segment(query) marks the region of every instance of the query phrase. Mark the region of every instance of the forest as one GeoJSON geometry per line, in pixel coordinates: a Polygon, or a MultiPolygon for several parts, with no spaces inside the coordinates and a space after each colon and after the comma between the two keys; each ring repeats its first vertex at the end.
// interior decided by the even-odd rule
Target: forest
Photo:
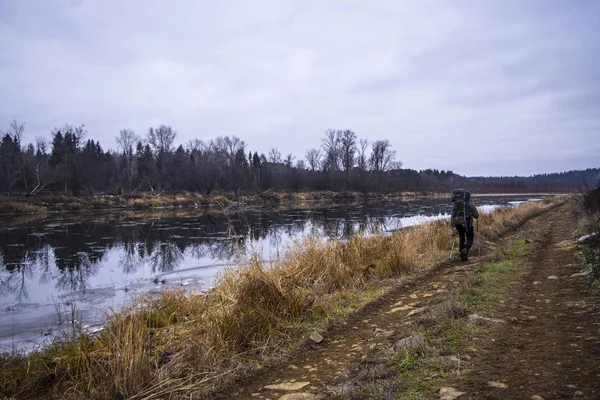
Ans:
{"type": "Polygon", "coordinates": [[[308,191],[348,191],[378,193],[419,192],[443,192],[459,186],[467,186],[473,190],[492,192],[573,191],[585,185],[595,185],[600,176],[600,168],[523,177],[465,177],[448,170],[427,169],[419,171],[404,168],[389,140],[376,140],[371,142],[350,130],[329,129],[325,131],[320,143],[301,156],[290,154],[282,155],[278,149],[272,147],[266,154],[255,151],[241,139],[235,136],[222,136],[208,140],[194,139],[176,146],[177,132],[169,125],[152,126],[142,138],[130,129],[122,129],[116,138],[118,150],[104,150],[99,141],[89,138],[84,125],[65,125],[52,131],[49,138],[37,137],[35,143],[23,144],[25,123],[13,119],[8,128],[0,131],[0,193],[8,195],[63,194],[75,196],[102,194],[130,194],[144,192],[193,192],[208,194],[219,192],[254,193],[270,190],[295,192],[308,191]]]}

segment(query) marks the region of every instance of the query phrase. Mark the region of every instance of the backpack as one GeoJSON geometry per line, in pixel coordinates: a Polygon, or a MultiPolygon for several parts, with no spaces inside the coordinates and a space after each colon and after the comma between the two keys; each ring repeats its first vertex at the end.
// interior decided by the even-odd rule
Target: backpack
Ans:
{"type": "Polygon", "coordinates": [[[452,192],[451,199],[453,203],[451,218],[451,222],[453,226],[459,226],[468,227],[472,220],[472,215],[471,202],[470,197],[471,195],[469,191],[465,189],[457,189],[452,192]]]}

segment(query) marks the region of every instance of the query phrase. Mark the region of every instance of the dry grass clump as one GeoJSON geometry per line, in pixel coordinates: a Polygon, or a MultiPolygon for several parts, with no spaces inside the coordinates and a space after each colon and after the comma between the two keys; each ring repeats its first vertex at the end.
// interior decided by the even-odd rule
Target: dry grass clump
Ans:
{"type": "Polygon", "coordinates": [[[22,202],[11,201],[5,198],[0,200],[0,214],[23,214],[42,213],[46,211],[45,207],[30,203],[22,202]]]}
{"type": "MultiPolygon", "coordinates": [[[[237,377],[258,369],[281,353],[299,343],[306,332],[339,312],[341,303],[371,287],[379,281],[421,271],[446,258],[453,239],[448,222],[439,221],[433,223],[401,230],[389,236],[356,236],[345,242],[308,237],[289,248],[281,258],[265,266],[257,257],[250,258],[241,266],[223,271],[213,290],[205,294],[166,292],[156,299],[140,300],[141,306],[109,317],[106,328],[94,336],[59,342],[37,353],[0,359],[0,396],[24,398],[72,398],[103,399],[176,397],[179,392],[205,398],[237,377]]],[[[527,204],[515,209],[501,210],[481,217],[482,234],[491,238],[556,204],[560,200],[527,204]]]]}
{"type": "MultiPolygon", "coordinates": [[[[181,193],[162,194],[143,193],[132,195],[108,195],[86,196],[46,195],[40,195],[25,197],[14,196],[0,201],[0,213],[42,213],[48,210],[59,211],[73,211],[107,209],[121,209],[125,208],[142,209],[148,209],[164,207],[195,207],[208,204],[206,199],[203,195],[198,193],[183,192],[181,193]]],[[[231,201],[221,195],[222,202],[227,204],[231,201]]]]}
{"type": "MultiPolygon", "coordinates": [[[[128,208],[143,209],[148,208],[171,207],[181,207],[196,206],[205,203],[205,198],[201,194],[185,192],[184,193],[174,194],[165,194],[155,195],[147,193],[141,194],[137,196],[133,196],[123,197],[117,196],[109,198],[112,206],[123,206],[128,208]]],[[[101,200],[107,198],[99,198],[95,201],[101,200]]]]}
{"type": "Polygon", "coordinates": [[[482,236],[489,239],[497,236],[508,230],[516,228],[522,224],[523,222],[567,201],[569,196],[557,196],[553,198],[548,198],[541,201],[524,203],[514,208],[505,207],[488,214],[481,214],[479,222],[482,236]]]}

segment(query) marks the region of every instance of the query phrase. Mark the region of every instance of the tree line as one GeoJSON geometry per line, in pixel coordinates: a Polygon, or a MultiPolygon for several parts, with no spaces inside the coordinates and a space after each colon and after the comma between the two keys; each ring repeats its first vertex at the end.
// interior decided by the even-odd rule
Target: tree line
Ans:
{"type": "Polygon", "coordinates": [[[548,181],[519,178],[464,178],[450,171],[403,169],[389,140],[377,140],[370,142],[350,130],[326,129],[319,145],[306,151],[303,157],[296,158],[293,154],[282,155],[278,149],[272,148],[265,154],[254,151],[242,140],[235,136],[222,136],[208,140],[194,139],[176,146],[177,132],[169,125],[151,126],[143,137],[128,129],[122,129],[116,137],[117,149],[105,151],[97,140],[89,139],[84,125],[65,125],[52,131],[49,139],[37,137],[35,143],[21,144],[26,124],[13,119],[8,128],[0,131],[0,193],[11,194],[62,193],[73,195],[107,193],[164,192],[188,191],[209,194],[220,191],[247,192],[260,192],[270,190],[295,191],[355,191],[364,192],[431,191],[448,190],[461,184],[483,189],[502,189],[509,185],[508,189],[537,187],[548,181]]]}

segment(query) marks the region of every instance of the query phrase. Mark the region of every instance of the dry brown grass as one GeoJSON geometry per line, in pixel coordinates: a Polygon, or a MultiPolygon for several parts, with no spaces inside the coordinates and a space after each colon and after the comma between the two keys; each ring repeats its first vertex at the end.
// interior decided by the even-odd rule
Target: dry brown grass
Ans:
{"type": "Polygon", "coordinates": [[[25,202],[13,201],[6,198],[0,198],[0,214],[20,214],[41,213],[45,212],[46,208],[40,205],[32,204],[25,202]]]}
{"type": "MultiPolygon", "coordinates": [[[[167,292],[156,299],[140,300],[141,307],[109,317],[106,328],[95,336],[57,343],[41,352],[26,356],[6,357],[1,360],[0,381],[0,396],[37,399],[43,397],[100,399],[113,398],[152,399],[184,393],[202,397],[222,387],[238,376],[250,373],[300,342],[307,331],[339,313],[341,302],[345,302],[381,281],[418,273],[446,258],[453,239],[448,223],[442,221],[398,231],[389,236],[355,237],[345,242],[306,238],[288,249],[283,257],[266,266],[256,257],[252,257],[237,268],[226,270],[217,280],[214,290],[206,294],[167,292]]],[[[515,209],[498,211],[481,217],[481,236],[489,240],[563,201],[555,200],[526,204],[515,209]]]]}

